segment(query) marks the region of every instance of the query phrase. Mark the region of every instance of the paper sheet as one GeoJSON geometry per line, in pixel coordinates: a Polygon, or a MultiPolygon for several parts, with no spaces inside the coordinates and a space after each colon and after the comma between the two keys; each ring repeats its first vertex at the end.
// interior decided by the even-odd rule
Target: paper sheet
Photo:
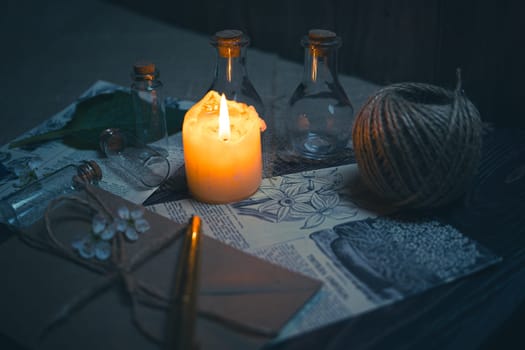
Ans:
{"type": "Polygon", "coordinates": [[[431,218],[407,219],[398,217],[382,208],[367,209],[357,174],[357,166],[354,164],[264,179],[258,192],[248,199],[228,205],[208,205],[188,199],[155,205],[151,208],[158,213],[178,221],[185,220],[195,213],[203,218],[203,232],[227,244],[295,271],[322,281],[324,285],[320,292],[282,331],[280,339],[299,334],[394,302],[437,285],[448,282],[494,263],[498,258],[451,226],[431,218]]]}

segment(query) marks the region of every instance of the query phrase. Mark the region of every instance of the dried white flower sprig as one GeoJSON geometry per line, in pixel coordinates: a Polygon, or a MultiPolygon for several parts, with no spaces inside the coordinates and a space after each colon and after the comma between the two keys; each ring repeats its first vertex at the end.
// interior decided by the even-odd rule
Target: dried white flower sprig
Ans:
{"type": "Polygon", "coordinates": [[[91,231],[80,238],[72,242],[72,246],[82,258],[87,259],[95,258],[103,261],[108,259],[111,255],[111,240],[113,240],[116,234],[122,234],[130,241],[134,241],[138,240],[140,234],[147,232],[150,228],[150,225],[144,217],[143,209],[139,208],[131,210],[125,206],[120,206],[117,211],[117,217],[109,219],[100,213],[95,213],[92,219],[91,231]]]}

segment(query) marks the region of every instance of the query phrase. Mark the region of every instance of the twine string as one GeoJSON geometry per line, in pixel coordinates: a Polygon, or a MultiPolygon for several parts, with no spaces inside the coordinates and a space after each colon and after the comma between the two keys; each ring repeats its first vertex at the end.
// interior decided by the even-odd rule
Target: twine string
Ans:
{"type": "Polygon", "coordinates": [[[481,144],[481,121],[478,111],[463,93],[460,68],[456,71],[457,83],[453,92],[434,85],[418,83],[397,83],[381,89],[367,101],[357,115],[353,131],[354,152],[363,180],[373,192],[393,202],[396,206],[419,208],[440,206],[455,199],[464,192],[479,163],[481,144]]]}

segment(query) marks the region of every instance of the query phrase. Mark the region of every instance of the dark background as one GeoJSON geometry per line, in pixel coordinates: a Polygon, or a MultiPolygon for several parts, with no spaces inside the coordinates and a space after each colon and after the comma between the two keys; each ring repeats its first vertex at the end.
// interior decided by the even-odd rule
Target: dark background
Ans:
{"type": "Polygon", "coordinates": [[[454,89],[456,82],[455,68],[461,67],[463,74],[463,86],[467,95],[479,109],[483,119],[501,126],[525,126],[525,118],[522,114],[521,104],[525,94],[523,87],[525,79],[525,43],[523,37],[525,33],[525,22],[523,18],[525,7],[522,1],[428,0],[424,1],[412,0],[329,0],[325,1],[285,0],[248,1],[238,0],[193,0],[189,1],[141,0],[109,0],[109,1],[178,26],[210,35],[219,30],[230,28],[241,29],[251,37],[253,47],[276,53],[283,57],[299,62],[303,61],[303,51],[299,40],[310,28],[321,28],[333,30],[343,39],[343,45],[339,52],[339,72],[382,84],[404,81],[426,82],[454,89]]]}

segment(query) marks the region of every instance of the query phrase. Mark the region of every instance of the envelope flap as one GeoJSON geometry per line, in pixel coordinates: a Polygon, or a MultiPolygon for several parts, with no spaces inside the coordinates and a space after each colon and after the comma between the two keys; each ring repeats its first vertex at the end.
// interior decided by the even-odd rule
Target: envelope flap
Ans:
{"type": "Polygon", "coordinates": [[[249,325],[251,328],[277,332],[302,305],[317,292],[321,285],[320,282],[265,261],[257,257],[250,255],[207,237],[203,237],[202,244],[202,269],[200,283],[199,309],[220,315],[241,324],[249,325]]]}

